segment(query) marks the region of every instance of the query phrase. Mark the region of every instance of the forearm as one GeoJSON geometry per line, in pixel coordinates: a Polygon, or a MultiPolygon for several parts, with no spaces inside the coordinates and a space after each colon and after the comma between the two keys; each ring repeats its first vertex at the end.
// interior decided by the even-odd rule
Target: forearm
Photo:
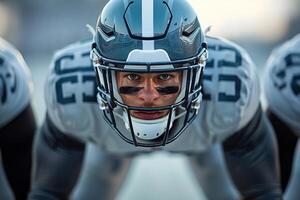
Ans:
{"type": "Polygon", "coordinates": [[[293,166],[288,186],[284,195],[285,199],[290,200],[296,200],[300,199],[300,160],[300,140],[298,139],[297,147],[294,155],[293,166]]]}
{"type": "Polygon", "coordinates": [[[230,178],[225,162],[223,158],[223,154],[222,149],[218,143],[208,150],[200,154],[194,155],[189,156],[191,166],[202,189],[207,199],[220,200],[229,200],[240,199],[239,195],[230,178]]]}
{"type": "Polygon", "coordinates": [[[6,176],[3,169],[1,155],[0,156],[0,199],[10,200],[14,200],[15,198],[11,189],[6,178],[6,176]]]}
{"type": "Polygon", "coordinates": [[[63,199],[67,199],[71,192],[77,180],[78,175],[80,171],[82,161],[84,152],[84,146],[70,138],[64,136],[59,138],[57,135],[62,133],[55,133],[56,130],[52,127],[46,121],[36,137],[34,143],[34,158],[32,188],[29,197],[32,200],[63,199]]]}
{"type": "Polygon", "coordinates": [[[132,157],[128,156],[121,155],[119,156],[107,154],[101,147],[97,146],[97,144],[89,143],[86,147],[85,157],[84,164],[81,171],[80,179],[79,179],[73,194],[72,197],[73,200],[80,200],[84,199],[95,200],[109,200],[116,199],[116,195],[117,195],[122,184],[126,177],[131,163],[132,157]]]}
{"type": "Polygon", "coordinates": [[[37,127],[35,119],[31,105],[29,104],[16,118],[7,125],[0,129],[0,145],[2,157],[2,161],[5,174],[8,180],[9,184],[15,195],[16,199],[26,199],[30,186],[30,176],[32,153],[32,143],[35,132],[37,127]]]}
{"type": "Polygon", "coordinates": [[[280,168],[281,183],[283,192],[284,192],[286,188],[289,181],[292,169],[294,154],[296,147],[298,138],[297,136],[290,127],[275,114],[271,109],[267,109],[266,113],[274,129],[276,135],[278,147],[279,154],[280,168]]]}
{"type": "Polygon", "coordinates": [[[232,178],[238,189],[245,199],[269,200],[276,199],[282,199],[279,177],[279,169],[277,152],[277,148],[272,127],[267,119],[261,111],[261,109],[259,109],[250,123],[244,128],[225,141],[224,145],[225,157],[227,162],[228,168],[231,173],[232,178]]]}

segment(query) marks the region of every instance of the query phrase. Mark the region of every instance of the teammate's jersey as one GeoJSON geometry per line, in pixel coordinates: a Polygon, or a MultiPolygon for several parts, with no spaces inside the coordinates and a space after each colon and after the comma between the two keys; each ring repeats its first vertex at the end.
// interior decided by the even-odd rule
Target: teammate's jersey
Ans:
{"type": "MultiPolygon", "coordinates": [[[[182,151],[189,152],[202,151],[216,141],[223,141],[231,135],[245,126],[251,119],[254,115],[259,105],[259,84],[254,64],[246,52],[238,46],[230,42],[224,40],[212,38],[208,38],[209,56],[210,57],[205,70],[203,101],[197,117],[181,136],[173,142],[163,147],[156,148],[175,152],[182,151]]],[[[110,153],[129,153],[143,151],[150,151],[154,148],[136,147],[125,142],[110,127],[104,120],[96,102],[96,91],[95,74],[89,57],[89,53],[91,46],[91,41],[73,44],[57,52],[54,56],[45,89],[45,95],[48,114],[53,124],[62,132],[77,138],[83,142],[92,141],[98,144],[106,151],[110,153]]]]}
{"type": "Polygon", "coordinates": [[[23,111],[30,101],[30,95],[32,88],[32,83],[30,73],[28,68],[23,58],[19,52],[12,46],[4,40],[0,38],[0,128],[7,124],[16,117],[19,113],[23,111]]]}
{"type": "Polygon", "coordinates": [[[268,60],[264,77],[264,88],[269,108],[282,120],[300,137],[300,34],[274,50],[268,60]]]}

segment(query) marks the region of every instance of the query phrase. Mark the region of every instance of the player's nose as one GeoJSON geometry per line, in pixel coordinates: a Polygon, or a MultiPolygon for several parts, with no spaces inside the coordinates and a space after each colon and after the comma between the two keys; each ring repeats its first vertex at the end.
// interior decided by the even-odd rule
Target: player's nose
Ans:
{"type": "Polygon", "coordinates": [[[139,93],[139,98],[142,99],[143,103],[146,104],[151,104],[156,101],[159,97],[159,93],[156,88],[156,84],[150,79],[151,80],[146,80],[144,84],[143,90],[139,93]]]}

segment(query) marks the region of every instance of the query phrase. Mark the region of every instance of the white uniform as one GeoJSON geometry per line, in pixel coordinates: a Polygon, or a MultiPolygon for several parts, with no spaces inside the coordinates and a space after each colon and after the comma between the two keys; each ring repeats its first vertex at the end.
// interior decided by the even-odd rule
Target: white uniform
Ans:
{"type": "MultiPolygon", "coordinates": [[[[274,114],[290,128],[296,136],[300,137],[300,33],[293,38],[274,50],[268,60],[266,70],[264,76],[264,88],[268,106],[274,114]]],[[[300,198],[299,185],[300,187],[300,143],[298,138],[298,143],[295,151],[292,171],[286,191],[285,196],[286,200],[296,200],[300,198]]]]}
{"type": "MultiPolygon", "coordinates": [[[[259,85],[253,62],[242,48],[228,41],[212,38],[208,38],[209,53],[210,58],[205,70],[204,83],[204,100],[199,111],[199,115],[192,124],[178,139],[162,148],[164,150],[176,152],[195,152],[204,150],[216,141],[224,141],[228,136],[244,127],[250,121],[258,107],[259,103],[259,85]]],[[[62,132],[73,136],[84,142],[90,140],[95,142],[109,153],[114,153],[118,154],[147,151],[151,151],[154,149],[141,147],[135,147],[126,143],[115,133],[111,129],[104,120],[95,100],[96,93],[93,68],[89,56],[91,42],[73,44],[57,52],[54,57],[46,85],[45,94],[48,113],[52,122],[62,132]]]]}
{"type": "Polygon", "coordinates": [[[17,115],[23,111],[30,101],[30,94],[32,90],[32,83],[30,73],[28,68],[23,58],[19,52],[13,47],[4,40],[0,38],[0,128],[4,126],[14,119],[17,115]]]}
{"type": "Polygon", "coordinates": [[[35,200],[51,198],[63,199],[68,197],[76,184],[74,195],[75,199],[96,199],[101,196],[105,199],[114,194],[122,179],[117,175],[124,175],[129,166],[130,155],[145,152],[151,152],[155,150],[163,150],[171,152],[186,153],[196,168],[196,173],[200,172],[199,179],[210,199],[236,199],[235,193],[230,186],[230,182],[222,158],[221,145],[222,141],[228,168],[230,170],[232,179],[241,193],[247,198],[278,199],[281,195],[278,182],[277,165],[272,129],[261,111],[259,104],[259,84],[254,64],[246,52],[240,47],[228,41],[209,37],[207,41],[210,55],[204,74],[203,99],[198,115],[189,127],[174,141],[162,147],[149,148],[130,145],[121,139],[104,120],[96,102],[96,92],[95,73],[89,55],[91,47],[91,42],[85,42],[73,44],[57,52],[53,59],[45,88],[45,96],[47,107],[47,117],[35,141],[35,162],[32,189],[28,199],[35,200]],[[88,144],[86,148],[83,167],[80,171],[84,148],[82,144],[75,141],[71,137],[88,144]],[[222,187],[217,194],[215,191],[216,185],[222,187]],[[79,180],[75,179],[81,171],[79,180]],[[244,173],[251,170],[252,174],[244,173]],[[203,170],[209,173],[201,173],[203,170]],[[50,158],[45,160],[45,156],[50,158]]]}

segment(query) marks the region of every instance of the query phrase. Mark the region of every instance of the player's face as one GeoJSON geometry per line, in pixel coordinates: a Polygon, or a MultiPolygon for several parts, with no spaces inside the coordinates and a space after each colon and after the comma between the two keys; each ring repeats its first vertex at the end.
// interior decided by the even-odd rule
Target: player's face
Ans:
{"type": "MultiPolygon", "coordinates": [[[[154,73],[145,73],[121,72],[117,72],[117,84],[119,91],[121,97],[124,103],[130,106],[149,107],[157,107],[170,105],[175,103],[177,97],[181,89],[182,73],[180,72],[154,73]]],[[[168,114],[168,110],[164,110],[162,111],[130,111],[132,116],[140,119],[149,120],[157,119],[162,117],[168,114]]]]}

